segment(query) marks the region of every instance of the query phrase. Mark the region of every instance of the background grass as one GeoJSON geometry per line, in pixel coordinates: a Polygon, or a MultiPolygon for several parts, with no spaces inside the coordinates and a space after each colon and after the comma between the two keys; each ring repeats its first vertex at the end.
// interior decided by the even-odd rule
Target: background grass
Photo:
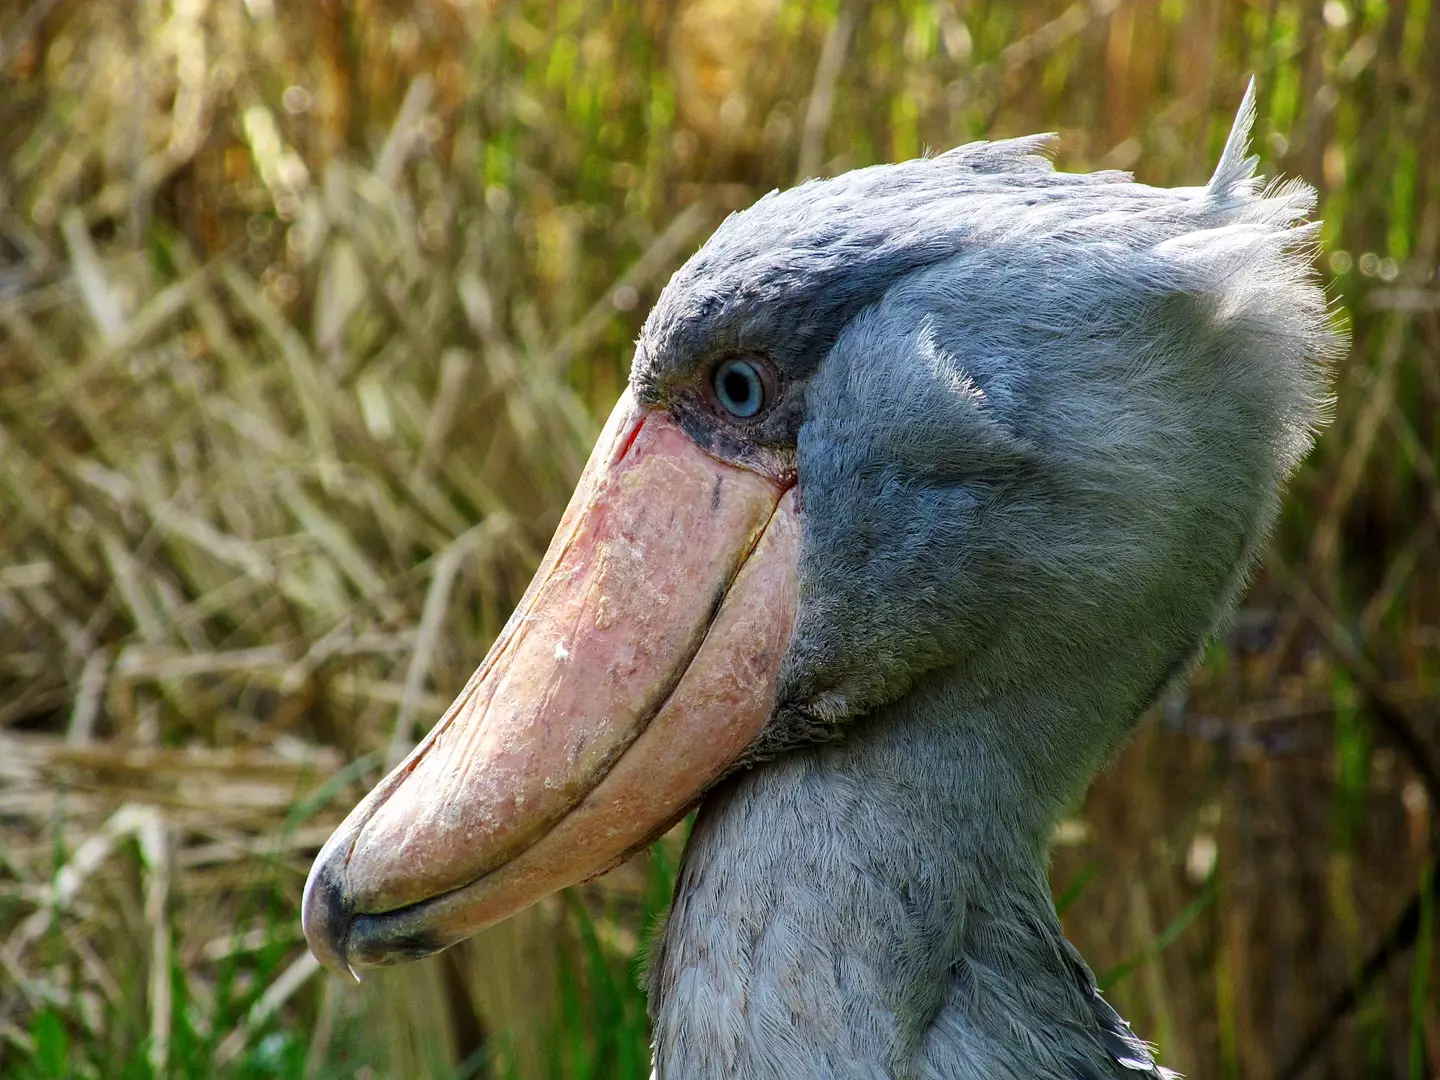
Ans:
{"type": "Polygon", "coordinates": [[[1440,318],[1440,11],[1431,0],[949,0],[333,1],[24,0],[0,5],[0,1075],[20,1077],[643,1077],[649,1074],[636,956],[666,898],[681,839],[443,955],[350,987],[317,972],[300,939],[296,907],[308,861],[338,819],[451,699],[521,593],[605,412],[621,388],[638,325],[667,277],[725,214],[778,185],[981,137],[1059,130],[1061,168],[1121,167],[1156,185],[1205,181],[1250,73],[1259,77],[1258,150],[1267,174],[1301,175],[1320,189],[1326,252],[1320,268],[1354,339],[1337,381],[1337,419],[1295,484],[1263,575],[1188,693],[1163,703],[1058,833],[1053,875],[1064,920],[1120,1007],[1172,1065],[1195,1077],[1431,1077],[1440,1067],[1433,900],[1440,688],[1440,318]]]}

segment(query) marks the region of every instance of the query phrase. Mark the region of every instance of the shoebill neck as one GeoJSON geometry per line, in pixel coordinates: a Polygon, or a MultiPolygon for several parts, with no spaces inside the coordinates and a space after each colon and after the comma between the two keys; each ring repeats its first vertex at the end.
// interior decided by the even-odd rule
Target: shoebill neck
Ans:
{"type": "Polygon", "coordinates": [[[860,720],[840,743],[803,748],[731,777],[705,799],[686,851],[669,922],[653,949],[650,979],[657,1080],[954,1078],[960,1080],[1113,1075],[1094,1036],[1093,980],[1060,931],[1046,883],[1048,840],[1058,809],[1088,778],[1107,747],[1064,748],[1056,734],[1075,725],[1047,701],[1010,699],[1008,706],[955,675],[932,678],[887,710],[860,720]]]}

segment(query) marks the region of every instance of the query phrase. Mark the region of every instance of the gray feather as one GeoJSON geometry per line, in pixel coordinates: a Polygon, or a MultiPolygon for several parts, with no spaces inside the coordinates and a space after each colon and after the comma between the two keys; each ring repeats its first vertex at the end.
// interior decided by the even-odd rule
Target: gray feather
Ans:
{"type": "Polygon", "coordinates": [[[686,855],[671,919],[654,949],[650,975],[659,1079],[1113,1080],[1169,1076],[1104,999],[1059,930],[1044,876],[1051,827],[1164,686],[1187,671],[1208,636],[1228,618],[1276,514],[1281,490],[1325,418],[1329,362],[1342,347],[1311,269],[1313,191],[1297,182],[1262,188],[1247,146],[1255,99],[1252,83],[1213,177],[1205,187],[1158,190],[1116,173],[1069,176],[1050,167],[1047,136],[979,144],[771,194],[725,223],[667,287],[641,333],[631,385],[644,404],[680,407],[717,356],[761,352],[781,369],[783,400],[743,436],[793,458],[803,507],[798,612],[773,717],[741,771],[707,797],[686,855]]]}

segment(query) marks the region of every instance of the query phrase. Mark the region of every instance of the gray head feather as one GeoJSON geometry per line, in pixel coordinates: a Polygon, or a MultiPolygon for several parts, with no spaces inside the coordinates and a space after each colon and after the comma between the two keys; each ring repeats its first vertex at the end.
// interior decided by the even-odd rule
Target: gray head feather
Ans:
{"type": "Polygon", "coordinates": [[[1251,86],[1211,181],[1204,188],[1154,189],[1119,173],[1058,174],[1044,156],[1048,137],[973,144],[927,159],[868,169],[771,195],[728,219],[663,292],[639,339],[632,384],[641,402],[664,406],[725,353],[762,352],[780,368],[783,401],[744,435],[792,455],[803,504],[798,613],[773,718],[751,758],[775,760],[733,777],[707,800],[687,854],[671,925],[656,947],[652,978],[659,1071],[664,1080],[710,1077],[1110,1078],[1162,1074],[1062,939],[1043,881],[1050,825],[1166,683],[1185,672],[1204,640],[1230,613],[1276,513],[1282,486],[1310,445],[1327,399],[1327,363],[1342,347],[1311,269],[1314,192],[1298,181],[1262,188],[1247,143],[1255,105],[1251,86]]]}
{"type": "MultiPolygon", "coordinates": [[[[807,383],[796,459],[806,514],[799,620],[782,682],[782,718],[769,731],[769,749],[895,698],[923,671],[956,664],[994,688],[1050,680],[1077,689],[1076,706],[1100,715],[1052,750],[1068,761],[1085,744],[1074,783],[1083,783],[1137,713],[1186,665],[1232,606],[1277,508],[1279,489],[1309,446],[1326,396],[1326,361],[1339,347],[1309,266],[1316,226],[1303,223],[1314,194],[1301,183],[1261,191],[1244,148],[1253,102],[1248,96],[1214,178],[1204,189],[1164,190],[1118,179],[1057,187],[1047,164],[1015,148],[1024,168],[954,181],[960,192],[946,200],[953,253],[902,273],[842,327],[807,383]]],[[[980,151],[993,168],[1004,144],[986,144],[980,151]]],[[[922,164],[940,169],[963,149],[922,164]]]]}

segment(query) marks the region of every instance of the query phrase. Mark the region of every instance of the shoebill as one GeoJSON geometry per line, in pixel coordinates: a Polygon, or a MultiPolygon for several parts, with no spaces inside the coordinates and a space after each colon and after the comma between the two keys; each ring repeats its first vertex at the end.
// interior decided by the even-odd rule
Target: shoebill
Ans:
{"type": "Polygon", "coordinates": [[[305,891],[304,930],[317,957],[342,972],[433,954],[562,887],[602,874],[699,807],[648,976],[657,1080],[1104,1080],[1167,1075],[1108,1003],[1058,923],[1046,880],[1051,830],[1152,701],[1185,673],[1234,605],[1275,516],[1282,486],[1312,442],[1338,342],[1312,271],[1314,193],[1298,181],[1262,187],[1247,149],[1252,89],[1208,185],[1165,190],[1112,171],[1073,176],[1051,168],[1046,136],[970,144],[934,157],[868,168],[769,195],[725,221],[664,288],[639,337],[630,376],[531,587],[471,681],[426,738],[350,815],[319,854],[305,891]]]}

